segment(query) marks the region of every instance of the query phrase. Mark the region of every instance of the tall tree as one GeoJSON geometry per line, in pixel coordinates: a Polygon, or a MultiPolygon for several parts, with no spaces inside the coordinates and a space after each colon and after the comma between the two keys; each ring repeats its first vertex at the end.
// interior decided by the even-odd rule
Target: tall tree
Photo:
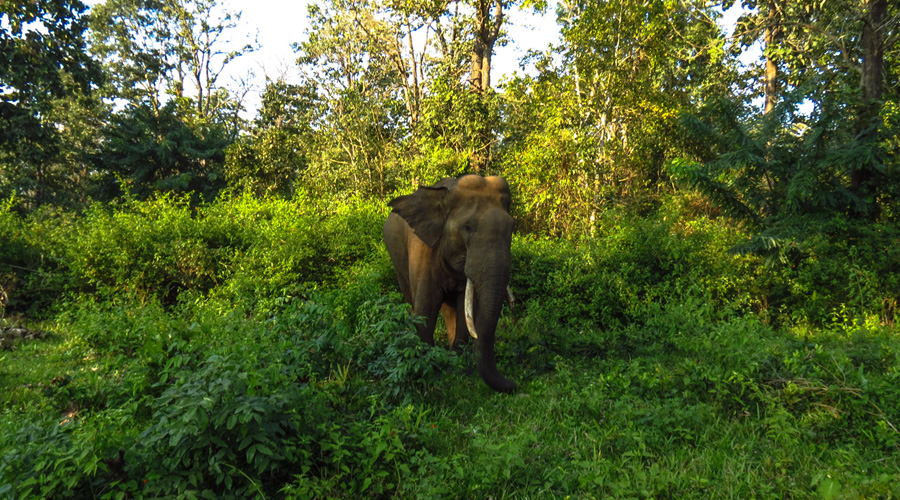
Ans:
{"type": "Polygon", "coordinates": [[[59,133],[57,125],[51,117],[55,100],[69,98],[89,92],[92,84],[101,78],[97,68],[86,52],[84,34],[86,23],[84,16],[85,6],[78,0],[36,0],[26,2],[0,1],[0,197],[15,194],[25,197],[29,206],[39,205],[53,198],[49,185],[54,174],[45,167],[56,159],[59,145],[59,133]]]}
{"type": "Polygon", "coordinates": [[[223,186],[224,177],[221,171],[225,158],[225,149],[233,141],[223,135],[223,128],[194,123],[174,101],[169,101],[158,110],[146,105],[130,105],[113,115],[102,132],[103,140],[94,159],[96,167],[106,174],[102,190],[98,193],[99,197],[108,199],[126,193],[142,198],[147,198],[158,192],[191,192],[211,200],[223,186]]]}
{"type": "Polygon", "coordinates": [[[262,96],[262,105],[258,116],[248,134],[242,136],[228,148],[225,171],[229,186],[261,196],[279,196],[290,197],[295,191],[297,179],[308,173],[309,159],[319,149],[316,144],[316,134],[313,128],[317,116],[315,87],[290,84],[281,79],[268,82],[262,96]]]}
{"type": "Polygon", "coordinates": [[[504,0],[472,0],[471,6],[475,9],[472,23],[471,60],[469,75],[469,90],[475,94],[473,102],[479,109],[478,114],[483,115],[474,122],[479,124],[473,137],[472,152],[470,159],[470,167],[477,173],[488,166],[491,158],[490,154],[494,142],[492,120],[486,119],[490,114],[491,100],[494,94],[491,84],[492,57],[495,45],[500,37],[504,19],[504,0]]]}
{"type": "Polygon", "coordinates": [[[714,9],[705,2],[645,2],[633,0],[612,0],[604,2],[559,2],[557,11],[563,37],[561,46],[552,53],[534,58],[541,74],[533,81],[518,81],[508,89],[516,92],[505,109],[509,131],[504,129],[508,150],[505,173],[525,189],[523,198],[533,200],[526,216],[537,224],[551,223],[555,231],[589,227],[592,216],[606,204],[641,201],[666,186],[666,161],[684,151],[676,118],[709,96],[728,92],[735,75],[733,59],[725,52],[714,9]]]}
{"type": "Polygon", "coordinates": [[[474,13],[471,65],[469,77],[470,87],[477,92],[487,92],[491,87],[491,62],[495,45],[500,35],[503,24],[505,2],[501,0],[473,0],[474,13]]]}
{"type": "MultiPolygon", "coordinates": [[[[181,106],[186,106],[198,119],[223,122],[234,119],[229,111],[229,100],[238,93],[221,85],[220,78],[225,68],[236,58],[255,50],[255,41],[232,39],[240,22],[240,14],[223,8],[217,0],[108,0],[92,8],[91,16],[92,50],[101,57],[113,77],[109,95],[136,104],[140,101],[159,111],[167,98],[175,98],[181,106]]],[[[229,130],[238,131],[233,123],[229,130]]]]}
{"type": "Polygon", "coordinates": [[[111,119],[97,160],[107,173],[116,175],[123,182],[108,185],[104,196],[115,196],[119,188],[145,197],[155,190],[191,191],[211,195],[221,186],[225,147],[236,138],[244,126],[237,112],[241,105],[233,99],[238,94],[221,85],[220,78],[224,69],[236,58],[254,49],[254,43],[230,39],[238,26],[240,15],[222,8],[218,0],[108,0],[91,10],[92,49],[104,63],[112,76],[106,94],[124,104],[111,119]]]}
{"type": "MultiPolygon", "coordinates": [[[[883,216],[894,217],[900,197],[900,164],[896,159],[899,124],[894,118],[900,97],[900,88],[893,69],[884,62],[899,56],[894,44],[900,35],[900,13],[896,4],[879,0],[830,0],[826,2],[802,2],[795,0],[780,0],[778,21],[781,37],[766,51],[777,55],[779,91],[768,112],[761,116],[717,102],[708,102],[701,113],[706,118],[701,122],[688,117],[684,122],[693,137],[713,138],[714,147],[697,162],[677,162],[674,169],[735,217],[752,223],[758,234],[736,250],[785,257],[796,253],[834,221],[852,219],[852,227],[883,216]],[[881,210],[884,204],[894,208],[881,210]]],[[[750,33],[761,33],[760,20],[770,16],[754,12],[740,23],[750,33]]]]}
{"type": "Polygon", "coordinates": [[[777,0],[770,0],[761,4],[762,8],[766,11],[764,15],[765,20],[764,35],[765,51],[764,94],[765,98],[764,113],[767,114],[773,111],[778,98],[778,83],[779,78],[778,71],[777,51],[782,30],[779,20],[783,16],[779,11],[779,5],[777,0]]]}
{"type": "MultiPolygon", "coordinates": [[[[860,140],[874,147],[878,137],[878,128],[877,119],[880,113],[884,90],[885,56],[885,48],[889,43],[889,35],[894,41],[898,37],[896,20],[889,24],[887,17],[888,0],[865,0],[861,39],[860,90],[861,102],[859,108],[857,127],[860,140]]],[[[877,183],[872,182],[879,172],[879,160],[874,154],[872,160],[861,165],[851,172],[852,188],[863,196],[875,196],[878,190],[877,183]]]]}
{"type": "MultiPolygon", "coordinates": [[[[848,186],[861,203],[853,202],[857,210],[867,203],[872,208],[884,179],[876,180],[887,170],[883,167],[884,155],[879,149],[878,119],[885,99],[884,76],[888,70],[885,64],[885,55],[893,46],[898,36],[898,12],[889,10],[889,2],[882,0],[830,0],[826,2],[803,2],[796,0],[761,0],[743,2],[752,11],[738,22],[738,36],[745,47],[761,37],[765,43],[765,60],[763,94],[765,98],[764,114],[769,114],[782,104],[780,115],[771,117],[766,127],[774,135],[778,127],[809,126],[819,120],[838,121],[837,134],[830,134],[832,140],[842,136],[841,149],[858,151],[852,159],[840,162],[842,174],[848,178],[848,186]],[[796,112],[796,105],[802,98],[814,112],[805,118],[796,112]]],[[[772,187],[777,181],[770,176],[767,184],[772,187]]]]}
{"type": "Polygon", "coordinates": [[[323,5],[310,5],[309,12],[311,29],[307,40],[295,45],[301,72],[301,86],[316,89],[317,98],[310,105],[317,109],[311,115],[317,134],[319,154],[310,160],[315,167],[306,181],[321,189],[381,192],[389,181],[386,168],[393,162],[393,149],[411,130],[409,106],[414,106],[412,93],[404,93],[407,81],[403,62],[396,59],[397,26],[383,19],[381,3],[371,1],[333,0],[323,5]]]}

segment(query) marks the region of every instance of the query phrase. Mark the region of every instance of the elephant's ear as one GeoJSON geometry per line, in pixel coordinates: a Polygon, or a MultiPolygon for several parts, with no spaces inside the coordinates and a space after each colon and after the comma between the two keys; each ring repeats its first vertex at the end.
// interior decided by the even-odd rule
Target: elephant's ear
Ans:
{"type": "Polygon", "coordinates": [[[389,202],[389,206],[408,223],[418,237],[430,247],[435,247],[444,231],[446,212],[443,202],[450,189],[452,179],[446,179],[430,187],[421,186],[412,194],[398,197],[389,202]]]}

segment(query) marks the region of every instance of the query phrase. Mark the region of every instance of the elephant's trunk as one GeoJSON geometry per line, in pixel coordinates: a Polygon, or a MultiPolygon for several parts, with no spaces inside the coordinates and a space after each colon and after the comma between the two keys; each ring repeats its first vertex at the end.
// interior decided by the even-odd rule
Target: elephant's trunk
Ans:
{"type": "Polygon", "coordinates": [[[466,305],[466,310],[474,312],[471,324],[468,313],[466,320],[470,333],[476,339],[477,367],[480,375],[487,385],[498,392],[513,392],[516,388],[516,384],[502,375],[497,369],[494,348],[496,330],[503,304],[506,299],[506,292],[509,280],[508,265],[493,268],[494,272],[481,283],[475,283],[470,280],[467,284],[467,299],[470,294],[474,295],[473,306],[466,305]]]}

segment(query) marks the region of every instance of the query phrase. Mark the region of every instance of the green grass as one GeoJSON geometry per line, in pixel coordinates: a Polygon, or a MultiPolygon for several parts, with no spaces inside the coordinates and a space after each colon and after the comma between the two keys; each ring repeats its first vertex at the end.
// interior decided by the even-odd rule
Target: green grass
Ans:
{"type": "MultiPolygon", "coordinates": [[[[139,256],[154,248],[176,285],[159,290],[147,284],[163,277],[142,259],[106,273],[103,263],[71,264],[87,247],[80,243],[56,249],[38,285],[62,286],[59,301],[30,320],[49,334],[0,353],[0,494],[9,498],[782,498],[900,498],[900,340],[897,330],[873,311],[837,307],[826,322],[793,321],[802,311],[771,303],[802,274],[768,270],[748,256],[728,257],[725,251],[740,235],[714,222],[653,219],[621,223],[611,216],[601,239],[573,242],[516,237],[513,286],[521,303],[503,314],[497,348],[499,368],[520,386],[516,395],[493,394],[473,371],[471,345],[458,354],[419,343],[407,308],[398,296],[387,257],[377,244],[377,210],[366,204],[331,209],[321,224],[331,232],[358,225],[369,229],[323,243],[292,239],[302,257],[292,261],[277,235],[292,227],[315,228],[310,207],[245,200],[212,205],[187,218],[178,203],[126,208],[130,222],[144,227],[129,243],[139,256]],[[166,224],[173,224],[192,242],[190,254],[165,253],[166,224]]],[[[124,215],[91,213],[64,223],[104,242],[107,221],[128,219],[124,215]]],[[[66,244],[56,228],[41,220],[48,241],[66,244]]],[[[40,253],[39,241],[30,241],[16,263],[40,253]]],[[[27,238],[27,220],[18,220],[15,234],[27,238]]],[[[28,287],[30,277],[18,276],[15,285],[28,287]]],[[[827,301],[839,301],[839,289],[827,301]]]]}

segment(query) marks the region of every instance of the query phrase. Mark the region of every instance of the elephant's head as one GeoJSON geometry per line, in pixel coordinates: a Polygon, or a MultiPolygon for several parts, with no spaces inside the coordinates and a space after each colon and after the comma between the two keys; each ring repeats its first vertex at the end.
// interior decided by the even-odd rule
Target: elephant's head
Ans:
{"type": "Polygon", "coordinates": [[[475,338],[479,373],[487,385],[498,392],[513,392],[516,385],[497,371],[494,350],[495,334],[503,303],[506,299],[510,275],[510,250],[514,222],[509,213],[511,198],[509,187],[504,178],[469,175],[457,179],[446,179],[430,187],[421,187],[414,193],[394,199],[390,205],[411,227],[416,236],[432,249],[433,269],[439,284],[447,294],[465,293],[466,324],[470,335],[475,338]]]}

